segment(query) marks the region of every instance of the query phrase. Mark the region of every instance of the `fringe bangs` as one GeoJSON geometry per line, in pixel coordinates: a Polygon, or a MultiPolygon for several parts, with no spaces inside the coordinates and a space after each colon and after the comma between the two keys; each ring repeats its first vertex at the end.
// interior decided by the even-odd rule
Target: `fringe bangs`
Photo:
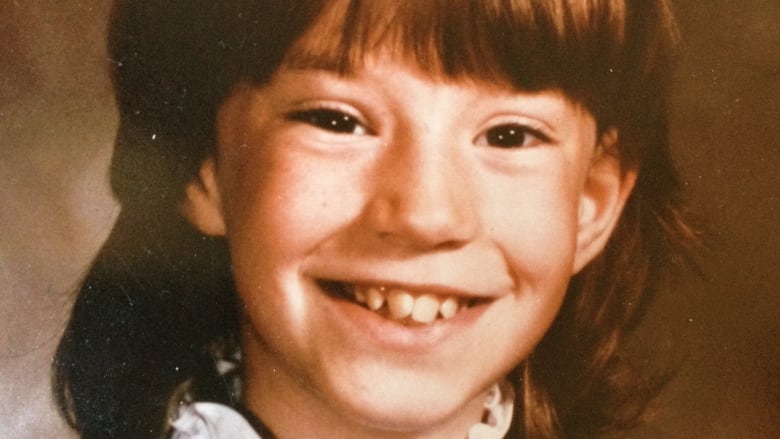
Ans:
{"type": "Polygon", "coordinates": [[[570,2],[559,0],[504,0],[474,1],[468,0],[388,1],[338,0],[329,4],[288,54],[286,65],[296,68],[324,68],[346,74],[360,67],[369,55],[379,52],[417,67],[428,74],[444,79],[472,79],[510,85],[522,90],[559,89],[574,95],[583,94],[586,82],[600,89],[610,82],[607,73],[614,72],[619,62],[619,55],[625,52],[626,7],[623,1],[597,0],[570,2]],[[592,77],[595,72],[600,72],[599,78],[592,77]]]}

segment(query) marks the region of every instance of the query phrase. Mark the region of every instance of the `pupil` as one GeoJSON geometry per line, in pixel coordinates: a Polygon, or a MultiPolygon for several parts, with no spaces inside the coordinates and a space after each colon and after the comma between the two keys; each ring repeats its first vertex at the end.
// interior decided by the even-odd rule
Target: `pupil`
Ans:
{"type": "Polygon", "coordinates": [[[519,146],[523,144],[525,136],[524,130],[516,126],[507,126],[503,127],[500,127],[489,130],[486,134],[488,144],[496,146],[506,147],[519,146]]]}
{"type": "Polygon", "coordinates": [[[325,111],[319,114],[315,113],[311,115],[311,121],[314,125],[323,127],[332,131],[344,133],[350,133],[354,131],[357,123],[353,117],[332,111],[325,111]]]}

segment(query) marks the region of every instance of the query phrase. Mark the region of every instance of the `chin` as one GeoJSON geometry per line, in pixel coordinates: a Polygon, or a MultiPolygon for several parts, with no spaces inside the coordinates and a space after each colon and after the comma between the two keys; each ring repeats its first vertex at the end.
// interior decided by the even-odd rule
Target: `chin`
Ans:
{"type": "Polygon", "coordinates": [[[474,418],[470,423],[479,422],[483,409],[484,393],[483,389],[471,390],[454,383],[436,383],[435,379],[414,374],[410,378],[408,372],[394,379],[388,377],[361,385],[353,381],[346,391],[336,394],[334,402],[340,412],[350,418],[353,422],[371,430],[413,434],[422,434],[464,418],[474,418]]]}

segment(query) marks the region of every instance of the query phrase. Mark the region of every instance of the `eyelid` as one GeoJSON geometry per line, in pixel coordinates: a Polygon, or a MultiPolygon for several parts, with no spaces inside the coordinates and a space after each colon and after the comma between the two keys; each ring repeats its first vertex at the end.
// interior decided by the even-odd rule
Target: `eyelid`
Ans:
{"type": "Polygon", "coordinates": [[[353,106],[338,102],[324,101],[306,101],[294,105],[285,114],[288,119],[295,119],[295,115],[301,115],[309,112],[324,111],[332,111],[337,113],[341,113],[355,119],[365,130],[365,135],[374,135],[375,133],[371,127],[366,117],[360,111],[356,110],[353,106]]]}
{"type": "MultiPolygon", "coordinates": [[[[485,137],[490,130],[506,126],[518,126],[528,135],[535,137],[538,141],[535,143],[546,144],[554,144],[558,143],[553,129],[547,123],[528,117],[516,115],[506,115],[491,118],[488,122],[483,124],[477,135],[474,139],[474,143],[478,145],[491,146],[480,140],[485,137]]],[[[535,144],[533,145],[524,145],[523,147],[539,146],[535,144]]],[[[505,148],[509,150],[514,148],[505,148]]]]}

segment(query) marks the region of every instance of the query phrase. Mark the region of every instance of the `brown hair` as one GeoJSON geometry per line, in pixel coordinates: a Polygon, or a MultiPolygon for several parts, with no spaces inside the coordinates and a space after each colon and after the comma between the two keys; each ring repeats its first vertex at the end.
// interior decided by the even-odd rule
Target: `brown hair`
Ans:
{"type": "MultiPolygon", "coordinates": [[[[121,122],[112,171],[112,186],[125,211],[84,285],[57,358],[58,394],[67,416],[84,433],[161,431],[165,400],[181,382],[205,381],[202,364],[235,340],[235,300],[224,243],[200,237],[178,219],[175,208],[201,160],[213,151],[215,112],[237,82],[263,83],[283,64],[323,67],[345,73],[359,67],[366,55],[380,49],[443,80],[479,79],[527,91],[558,89],[594,114],[600,131],[616,128],[619,138],[616,152],[626,167],[639,168],[639,178],[615,232],[604,252],[573,279],[559,316],[536,350],[511,376],[521,393],[513,432],[526,437],[585,436],[633,426],[654,389],[628,372],[618,353],[625,333],[637,323],[658,285],[659,271],[670,256],[696,238],[684,219],[677,178],[669,151],[666,114],[671,55],[677,34],[668,1],[594,0],[333,0],[226,0],[215,4],[201,0],[137,1],[117,1],[110,36],[121,122]],[[143,334],[158,343],[160,364],[179,364],[183,371],[154,382],[165,397],[151,400],[130,389],[140,373],[120,370],[107,378],[85,372],[84,362],[101,353],[79,341],[87,335],[108,330],[85,322],[91,312],[116,306],[114,298],[96,306],[96,291],[130,291],[150,266],[156,279],[181,278],[183,283],[135,287],[145,297],[157,295],[186,302],[193,321],[206,328],[174,362],[162,348],[186,338],[187,315],[172,322],[162,318],[143,334]],[[104,382],[103,392],[130,391],[138,397],[110,409],[112,416],[96,417],[88,411],[105,398],[87,387],[87,379],[104,382]],[[210,300],[223,301],[218,320],[196,310],[205,304],[196,295],[208,286],[210,300]],[[207,254],[218,262],[195,263],[166,247],[174,235],[182,254],[207,254]],[[140,230],[155,243],[154,252],[140,243],[127,244],[129,234],[140,230]],[[187,273],[210,268],[211,280],[186,283],[187,273]],[[112,425],[136,416],[133,426],[122,430],[112,425]],[[139,255],[137,264],[128,263],[127,252],[139,255]]],[[[212,386],[200,385],[202,397],[230,401],[212,386]]],[[[134,357],[155,348],[143,346],[120,359],[139,363],[134,357]]],[[[148,374],[148,356],[140,370],[148,374]]],[[[181,315],[181,304],[168,305],[181,315]]],[[[120,350],[108,342],[102,349],[120,350]]]]}

